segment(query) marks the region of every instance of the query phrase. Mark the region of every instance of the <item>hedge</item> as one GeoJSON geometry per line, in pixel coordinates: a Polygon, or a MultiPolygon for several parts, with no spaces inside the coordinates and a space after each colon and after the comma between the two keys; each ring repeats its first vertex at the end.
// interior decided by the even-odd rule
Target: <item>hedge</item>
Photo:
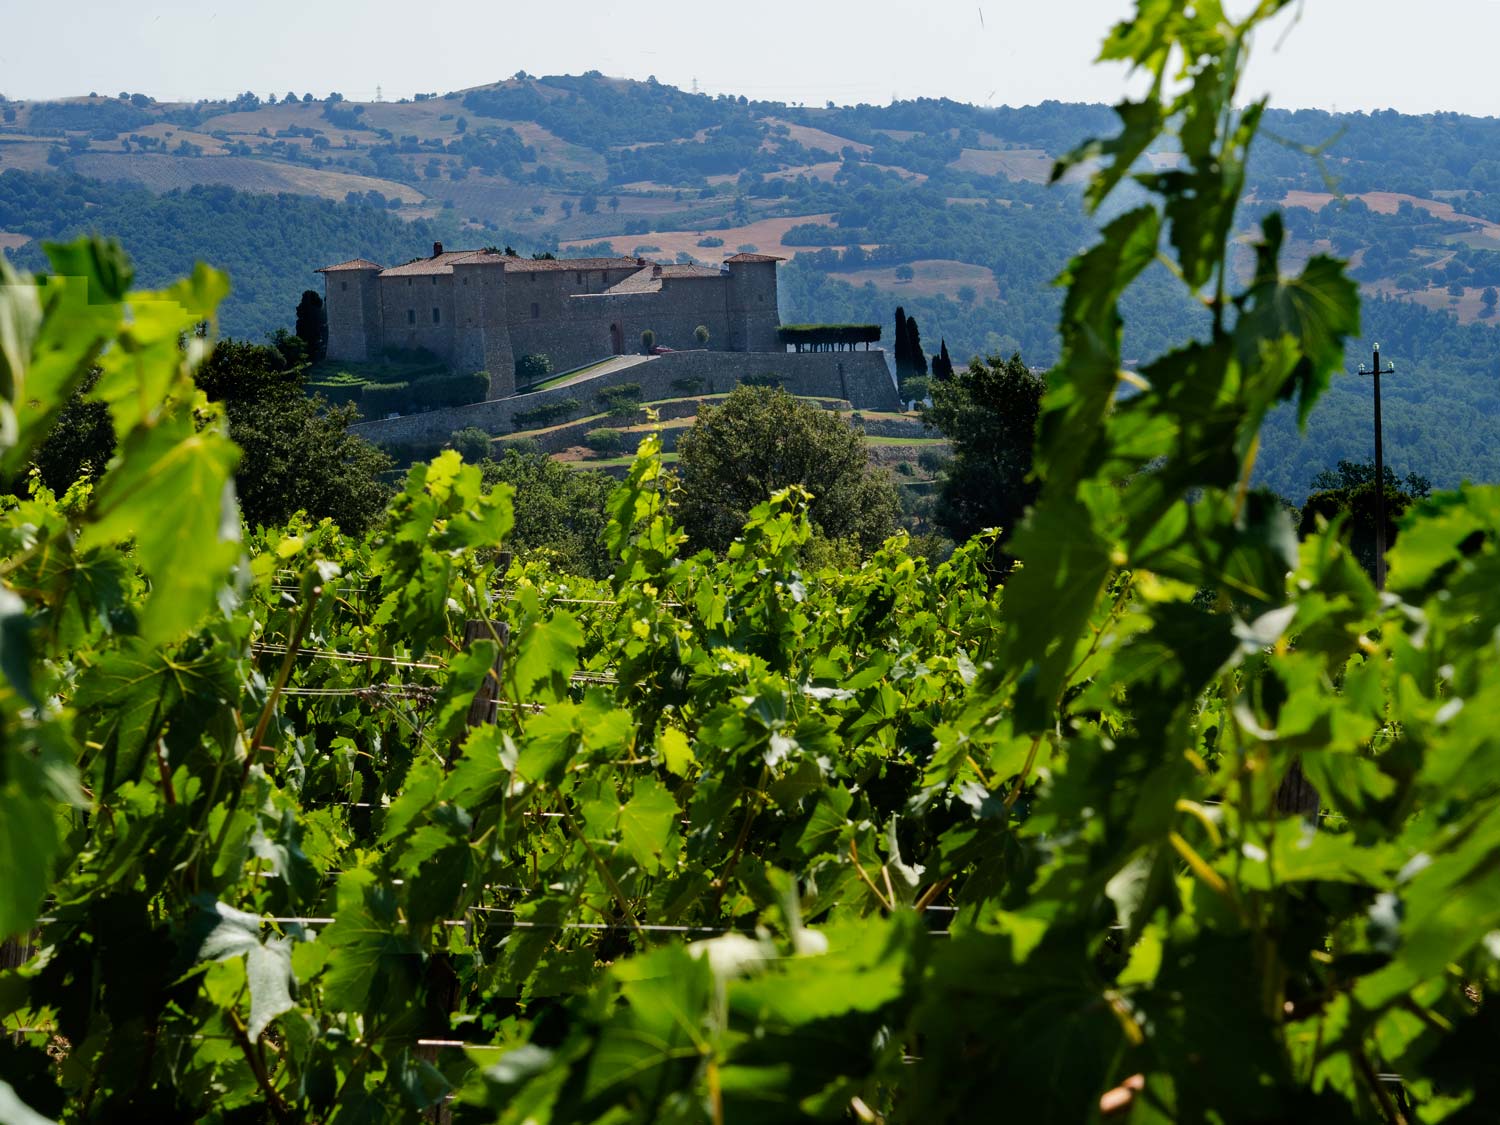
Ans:
{"type": "Polygon", "coordinates": [[[625,434],[615,428],[597,428],[587,432],[584,436],[584,444],[593,451],[603,453],[620,451],[625,446],[625,434]]]}
{"type": "Polygon", "coordinates": [[[360,412],[367,418],[381,418],[392,412],[411,413],[440,408],[465,405],[483,400],[488,396],[489,378],[483,371],[468,374],[433,376],[414,381],[365,384],[359,395],[360,412]]]}
{"type": "Polygon", "coordinates": [[[806,347],[815,350],[822,348],[853,348],[856,344],[878,342],[881,338],[881,326],[877,324],[800,324],[783,326],[778,329],[778,341],[784,345],[794,345],[799,353],[806,347]]]}
{"type": "Polygon", "coordinates": [[[403,413],[407,411],[410,398],[411,383],[403,381],[390,383],[374,383],[363,385],[360,396],[360,413],[369,420],[383,418],[392,413],[403,413]]]}

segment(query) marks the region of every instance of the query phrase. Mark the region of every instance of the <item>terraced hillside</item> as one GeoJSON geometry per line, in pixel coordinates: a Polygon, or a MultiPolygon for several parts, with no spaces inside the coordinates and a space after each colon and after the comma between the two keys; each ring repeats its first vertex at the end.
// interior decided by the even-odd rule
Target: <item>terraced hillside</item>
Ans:
{"type": "MultiPolygon", "coordinates": [[[[158,104],[140,95],[0,105],[0,249],[26,266],[44,265],[38,241],[94,228],[126,239],[148,284],[184,273],[199,256],[229,269],[236,289],[224,308],[224,330],[257,338],[285,326],[314,266],[357,255],[397,263],[438,241],[568,255],[618,253],[714,263],[742,249],[781,255],[783,320],[888,323],[897,304],[918,320],[929,351],[946,341],[953,356],[1020,351],[1034,365],[1053,361],[1058,293],[1051,283],[1073,253],[1097,237],[1071,183],[1047,188],[1052,161],[1088,135],[1114,131],[1113,112],[1102,106],[977,107],[939,100],[818,108],[696,94],[594,74],[528,77],[396,103],[353,103],[335,95],[158,104]]],[[[1364,332],[1422,375],[1407,388],[1401,427],[1388,436],[1394,460],[1424,447],[1422,468],[1436,483],[1500,479],[1500,420],[1491,405],[1500,362],[1496,291],[1500,289],[1500,165],[1493,160],[1500,122],[1485,119],[1276,111],[1267,127],[1295,145],[1261,144],[1252,162],[1238,228],[1246,234],[1269,205],[1283,206],[1292,260],[1329,252],[1349,259],[1368,296],[1364,332]],[[1321,164],[1304,153],[1331,140],[1321,164]]],[[[1330,458],[1368,456],[1368,391],[1353,380],[1326,398],[1304,443],[1279,415],[1267,431],[1261,479],[1295,498],[1330,458]]],[[[1126,359],[1151,354],[1201,326],[1202,310],[1171,288],[1164,273],[1146,277],[1125,303],[1126,359]]],[[[1170,168],[1171,153],[1146,152],[1141,170],[1170,168]]]]}

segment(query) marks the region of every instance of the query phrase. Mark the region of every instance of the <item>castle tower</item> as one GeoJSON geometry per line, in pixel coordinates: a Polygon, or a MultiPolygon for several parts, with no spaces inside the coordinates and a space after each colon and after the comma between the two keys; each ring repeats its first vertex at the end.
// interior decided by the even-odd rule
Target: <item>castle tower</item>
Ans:
{"type": "Polygon", "coordinates": [[[325,277],[325,305],[329,332],[327,354],[329,359],[363,362],[379,354],[381,347],[381,321],[377,280],[382,266],[365,259],[356,259],[316,270],[325,277]]]}
{"type": "Polygon", "coordinates": [[[490,376],[489,399],[508,397],[515,392],[515,363],[509,331],[506,280],[503,255],[480,253],[454,263],[455,337],[454,366],[463,371],[486,371],[490,376]]]}
{"type": "Polygon", "coordinates": [[[729,349],[739,351],[768,352],[782,350],[777,331],[780,327],[777,286],[777,264],[785,259],[767,255],[741,253],[728,258],[725,263],[728,271],[727,306],[730,334],[729,349]]]}

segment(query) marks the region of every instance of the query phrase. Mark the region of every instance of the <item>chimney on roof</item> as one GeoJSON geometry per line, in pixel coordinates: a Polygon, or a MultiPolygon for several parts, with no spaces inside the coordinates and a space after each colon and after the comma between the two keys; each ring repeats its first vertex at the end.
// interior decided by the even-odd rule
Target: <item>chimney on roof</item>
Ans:
{"type": "Polygon", "coordinates": [[[646,264],[646,258],[637,256],[636,262],[639,267],[644,267],[646,264]]]}
{"type": "Polygon", "coordinates": [[[443,245],[439,240],[433,243],[433,252],[432,256],[435,258],[441,256],[443,252],[443,245]]]}
{"type": "Polygon", "coordinates": [[[653,277],[658,278],[662,276],[662,268],[661,264],[657,263],[653,265],[652,274],[653,277]]]}

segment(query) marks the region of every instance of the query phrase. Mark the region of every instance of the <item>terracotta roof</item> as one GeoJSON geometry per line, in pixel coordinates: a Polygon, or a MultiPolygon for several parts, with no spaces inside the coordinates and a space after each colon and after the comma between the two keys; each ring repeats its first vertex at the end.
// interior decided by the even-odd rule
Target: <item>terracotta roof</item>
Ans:
{"type": "Polygon", "coordinates": [[[381,273],[381,277],[394,276],[422,276],[438,274],[451,274],[453,265],[477,260],[483,262],[495,259],[500,256],[482,250],[477,251],[452,251],[416,260],[402,265],[384,269],[381,273]]]}
{"type": "Polygon", "coordinates": [[[662,285],[662,277],[665,267],[657,266],[646,266],[604,291],[608,295],[635,293],[652,293],[661,291],[662,285]]]}
{"type": "Polygon", "coordinates": [[[723,271],[718,268],[702,266],[695,264],[684,264],[680,265],[663,265],[661,269],[661,276],[665,278],[688,278],[719,279],[724,276],[723,271]]]}
{"type": "Polygon", "coordinates": [[[539,259],[507,257],[503,259],[506,272],[541,272],[575,270],[639,269],[641,264],[638,259],[630,257],[539,259]]]}
{"type": "Polygon", "coordinates": [[[372,270],[378,271],[383,268],[379,264],[363,258],[357,258],[345,262],[321,268],[313,272],[326,273],[330,272],[372,270]]]}
{"type": "Polygon", "coordinates": [[[753,253],[738,253],[726,259],[726,263],[771,263],[785,261],[785,258],[753,253]]]}

